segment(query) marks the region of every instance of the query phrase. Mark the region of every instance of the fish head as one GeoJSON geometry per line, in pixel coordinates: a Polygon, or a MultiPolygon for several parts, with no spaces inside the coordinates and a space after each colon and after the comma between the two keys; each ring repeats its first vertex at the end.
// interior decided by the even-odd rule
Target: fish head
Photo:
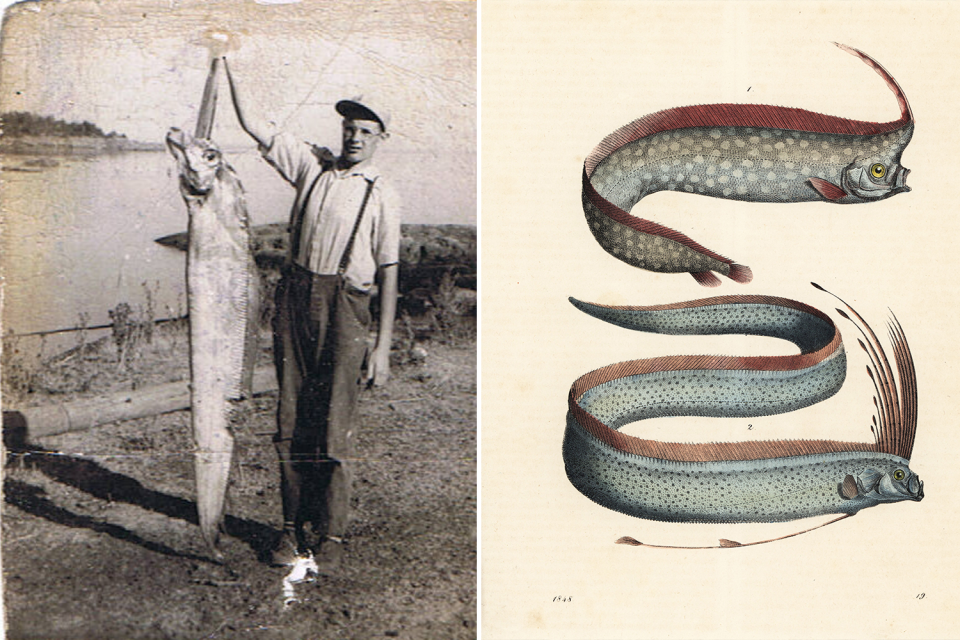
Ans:
{"type": "Polygon", "coordinates": [[[872,143],[868,148],[868,152],[858,157],[843,170],[840,187],[847,196],[852,196],[859,202],[869,202],[887,198],[897,194],[910,191],[910,187],[906,185],[906,179],[910,171],[900,164],[902,152],[912,137],[913,123],[894,132],[871,138],[872,143]]]}
{"type": "Polygon", "coordinates": [[[167,133],[166,141],[167,145],[178,164],[182,192],[186,195],[198,196],[207,194],[212,189],[223,163],[222,154],[218,147],[209,140],[193,137],[180,129],[174,128],[167,133]]]}
{"type": "Polygon", "coordinates": [[[856,492],[851,497],[857,496],[877,502],[896,502],[906,500],[920,501],[924,498],[923,484],[918,475],[911,470],[908,464],[892,461],[877,468],[866,468],[856,476],[847,476],[844,482],[844,491],[856,492]]]}

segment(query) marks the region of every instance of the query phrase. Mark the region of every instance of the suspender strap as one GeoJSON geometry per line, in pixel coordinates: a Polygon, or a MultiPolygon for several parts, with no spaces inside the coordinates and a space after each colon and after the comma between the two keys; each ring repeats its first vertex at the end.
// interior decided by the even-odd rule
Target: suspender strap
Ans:
{"type": "MultiPolygon", "coordinates": [[[[303,220],[307,204],[313,192],[316,185],[324,172],[322,171],[312,182],[305,194],[300,207],[291,221],[292,225],[290,243],[291,259],[296,260],[299,256],[300,243],[303,220]]],[[[377,178],[373,180],[367,180],[367,185],[363,200],[356,220],[346,247],[338,265],[337,275],[343,275],[349,263],[352,247],[375,183],[377,178]]]]}
{"type": "Polygon", "coordinates": [[[339,263],[337,271],[337,275],[343,275],[348,265],[353,244],[358,231],[368,202],[377,178],[372,181],[368,180],[365,194],[355,223],[346,247],[339,263]]]}
{"type": "Polygon", "coordinates": [[[317,183],[325,171],[321,171],[315,178],[302,199],[300,208],[295,213],[291,221],[290,254],[291,260],[295,261],[299,256],[301,232],[304,215],[307,204],[317,183]]]}

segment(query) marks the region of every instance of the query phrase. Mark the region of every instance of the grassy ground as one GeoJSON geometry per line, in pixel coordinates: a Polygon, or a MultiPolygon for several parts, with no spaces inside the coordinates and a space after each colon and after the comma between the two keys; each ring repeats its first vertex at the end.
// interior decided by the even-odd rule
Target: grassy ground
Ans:
{"type": "MultiPolygon", "coordinates": [[[[196,526],[189,410],[170,413],[27,442],[10,420],[3,428],[7,450],[2,521],[4,590],[8,638],[471,638],[476,636],[476,353],[473,324],[461,324],[441,334],[410,318],[398,323],[392,380],[384,387],[364,392],[361,402],[362,428],[357,442],[361,461],[356,484],[357,504],[342,569],[298,588],[299,603],[285,609],[280,593],[285,570],[261,562],[280,526],[279,482],[272,442],[276,396],[270,393],[247,401],[236,434],[238,443],[227,512],[224,566],[211,562],[196,526]]],[[[159,325],[120,360],[121,346],[110,336],[47,361],[42,371],[21,372],[9,394],[30,405],[187,378],[187,344],[183,323],[159,325]]],[[[265,346],[261,363],[269,362],[269,348],[265,346]]],[[[8,359],[5,374],[15,369],[8,359]]]]}

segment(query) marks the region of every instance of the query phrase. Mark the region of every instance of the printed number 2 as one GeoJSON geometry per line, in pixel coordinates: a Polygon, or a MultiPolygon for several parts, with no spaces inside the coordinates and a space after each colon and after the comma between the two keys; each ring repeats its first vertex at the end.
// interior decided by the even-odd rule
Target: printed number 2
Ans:
{"type": "Polygon", "coordinates": [[[553,602],[572,602],[572,596],[557,596],[553,598],[553,602]]]}
{"type": "Polygon", "coordinates": [[[916,599],[924,599],[925,595],[925,593],[921,593],[916,596],[916,599]]]}

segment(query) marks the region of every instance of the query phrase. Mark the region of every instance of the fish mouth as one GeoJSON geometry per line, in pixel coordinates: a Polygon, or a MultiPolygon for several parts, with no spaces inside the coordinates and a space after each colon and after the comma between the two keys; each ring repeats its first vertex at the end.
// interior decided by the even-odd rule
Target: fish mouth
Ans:
{"type": "Polygon", "coordinates": [[[895,188],[904,192],[912,191],[910,187],[906,185],[906,180],[911,170],[904,168],[906,167],[901,167],[898,172],[895,181],[895,188]]]}
{"type": "Polygon", "coordinates": [[[193,196],[206,196],[211,190],[213,185],[201,185],[199,178],[195,175],[181,175],[180,180],[181,189],[186,195],[193,196]]]}
{"type": "Polygon", "coordinates": [[[923,483],[918,477],[914,476],[908,483],[908,490],[910,493],[913,500],[918,502],[922,500],[924,496],[923,483]]]}

